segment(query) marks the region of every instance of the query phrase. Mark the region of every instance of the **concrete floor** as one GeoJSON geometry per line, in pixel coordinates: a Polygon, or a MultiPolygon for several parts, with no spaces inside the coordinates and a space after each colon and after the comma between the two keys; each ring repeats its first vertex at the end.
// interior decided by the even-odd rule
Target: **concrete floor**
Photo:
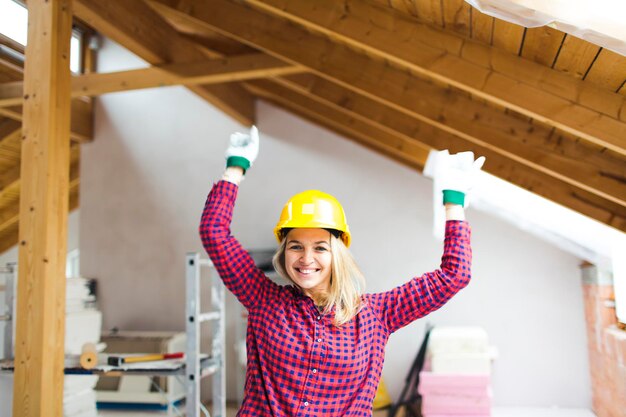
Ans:
{"type": "MultiPolygon", "coordinates": [[[[596,417],[594,413],[589,410],[579,409],[543,408],[495,407],[491,417],[596,417]]],[[[99,417],[170,417],[164,412],[137,412],[115,411],[99,411],[99,417]]],[[[235,417],[237,409],[234,407],[229,407],[227,411],[227,417],[235,417]]],[[[373,417],[386,417],[386,411],[374,412],[373,417]]]]}

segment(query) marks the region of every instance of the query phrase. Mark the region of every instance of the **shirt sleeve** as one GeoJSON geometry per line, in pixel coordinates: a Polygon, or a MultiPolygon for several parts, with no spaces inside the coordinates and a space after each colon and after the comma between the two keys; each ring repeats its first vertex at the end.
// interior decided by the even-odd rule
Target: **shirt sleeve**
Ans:
{"type": "Polygon", "coordinates": [[[199,231],[204,248],[213,262],[219,274],[225,285],[248,310],[252,308],[260,301],[269,296],[271,291],[277,291],[277,285],[267,278],[263,272],[257,267],[249,254],[231,234],[230,226],[238,189],[238,186],[227,181],[219,181],[212,189],[208,196],[202,216],[199,231]]]}
{"type": "Polygon", "coordinates": [[[440,268],[432,272],[426,273],[390,291],[376,294],[372,294],[367,297],[370,304],[390,333],[395,331],[424,316],[438,309],[469,283],[471,276],[471,253],[470,240],[471,230],[466,221],[446,221],[446,227],[444,245],[444,251],[440,268]]]}

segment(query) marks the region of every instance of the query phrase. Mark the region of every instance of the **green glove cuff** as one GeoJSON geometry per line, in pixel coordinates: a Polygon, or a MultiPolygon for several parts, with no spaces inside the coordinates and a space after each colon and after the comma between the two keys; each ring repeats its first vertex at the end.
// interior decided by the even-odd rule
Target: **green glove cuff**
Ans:
{"type": "Polygon", "coordinates": [[[443,202],[444,204],[448,203],[455,204],[462,206],[464,206],[465,195],[463,192],[452,190],[443,190],[443,202]]]}
{"type": "Polygon", "coordinates": [[[247,159],[243,157],[239,156],[231,156],[227,158],[227,161],[226,166],[229,167],[233,166],[237,166],[242,168],[245,174],[248,169],[249,169],[250,165],[250,161],[247,159]]]}

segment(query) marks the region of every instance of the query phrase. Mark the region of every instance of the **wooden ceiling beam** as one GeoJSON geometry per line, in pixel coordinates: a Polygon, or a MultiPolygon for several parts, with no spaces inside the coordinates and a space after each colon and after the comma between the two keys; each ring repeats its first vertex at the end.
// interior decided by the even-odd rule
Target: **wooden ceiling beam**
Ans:
{"type": "MultiPolygon", "coordinates": [[[[260,53],[256,53],[248,55],[208,60],[199,62],[167,64],[148,68],[108,73],[91,73],[72,77],[71,97],[94,96],[113,92],[178,85],[212,84],[278,76],[299,73],[307,70],[302,67],[286,63],[274,57],[260,53]]],[[[21,81],[0,84],[0,107],[14,106],[22,103],[23,99],[22,94],[23,85],[21,81]]]]}
{"type": "Polygon", "coordinates": [[[484,147],[524,166],[529,171],[538,171],[620,206],[626,206],[626,164],[621,154],[555,132],[550,128],[530,122],[477,102],[464,95],[449,89],[444,89],[422,80],[407,72],[374,60],[347,47],[288,22],[239,4],[224,0],[192,0],[184,2],[189,8],[177,10],[157,4],[162,13],[181,13],[217,31],[289,62],[307,67],[317,75],[430,125],[465,139],[474,146],[484,147]],[[308,45],[305,51],[301,44],[308,45]]]}
{"type": "Polygon", "coordinates": [[[365,1],[349,1],[323,0],[312,2],[305,0],[243,0],[248,4],[269,13],[284,18],[352,46],[438,81],[449,84],[491,102],[508,107],[520,113],[619,153],[626,155],[626,97],[600,88],[540,64],[443,30],[437,30],[404,15],[365,1]]]}
{"type": "MultiPolygon", "coordinates": [[[[436,129],[427,124],[417,122],[404,114],[384,106],[372,100],[344,89],[317,77],[302,75],[268,81],[259,81],[247,83],[255,93],[267,98],[269,90],[274,101],[300,114],[319,108],[327,109],[315,121],[321,124],[328,118],[335,118],[337,124],[341,119],[351,127],[358,123],[363,125],[362,132],[375,131],[376,141],[386,142],[389,147],[401,153],[406,149],[417,146],[421,149],[448,149],[452,152],[467,150],[469,145],[464,139],[436,129]],[[336,114],[343,114],[340,119],[336,114]],[[380,136],[383,131],[384,137],[380,136]]],[[[503,179],[620,230],[626,231],[626,208],[600,198],[540,172],[528,171],[524,166],[509,160],[490,149],[473,146],[474,151],[487,157],[486,171],[503,179]]],[[[420,171],[422,167],[412,166],[420,171]]]]}
{"type": "MultiPolygon", "coordinates": [[[[193,43],[177,32],[142,0],[128,0],[123,2],[92,0],[75,0],[74,12],[76,16],[104,35],[115,41],[151,64],[156,65],[166,63],[197,62],[206,58],[202,51],[193,43]]],[[[254,98],[239,85],[234,83],[205,86],[193,86],[189,89],[197,94],[239,122],[246,125],[253,124],[255,119],[254,98]]]]}
{"type": "Polygon", "coordinates": [[[342,112],[338,112],[308,97],[300,95],[296,100],[293,96],[297,93],[289,92],[285,97],[281,94],[283,90],[277,85],[266,81],[247,83],[248,87],[257,95],[290,111],[374,151],[392,159],[415,170],[422,171],[429,153],[429,148],[419,143],[408,141],[387,129],[380,129],[358,118],[352,117],[342,112]]]}

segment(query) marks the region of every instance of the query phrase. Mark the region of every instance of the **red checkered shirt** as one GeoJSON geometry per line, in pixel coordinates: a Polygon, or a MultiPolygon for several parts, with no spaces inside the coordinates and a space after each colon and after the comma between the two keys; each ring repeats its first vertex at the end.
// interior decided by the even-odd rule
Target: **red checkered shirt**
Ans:
{"type": "Polygon", "coordinates": [[[220,181],[212,189],[208,197],[201,220],[200,233],[203,244],[225,285],[248,310],[247,347],[247,367],[244,402],[237,416],[371,416],[373,401],[382,371],[385,345],[391,333],[440,307],[469,282],[471,257],[469,224],[462,221],[447,221],[441,269],[411,279],[408,283],[387,292],[363,295],[364,308],[351,321],[338,328],[332,323],[333,313],[321,315],[311,299],[303,294],[294,286],[280,286],[269,279],[255,265],[252,259],[229,231],[238,187],[230,182],[220,181]]]}

